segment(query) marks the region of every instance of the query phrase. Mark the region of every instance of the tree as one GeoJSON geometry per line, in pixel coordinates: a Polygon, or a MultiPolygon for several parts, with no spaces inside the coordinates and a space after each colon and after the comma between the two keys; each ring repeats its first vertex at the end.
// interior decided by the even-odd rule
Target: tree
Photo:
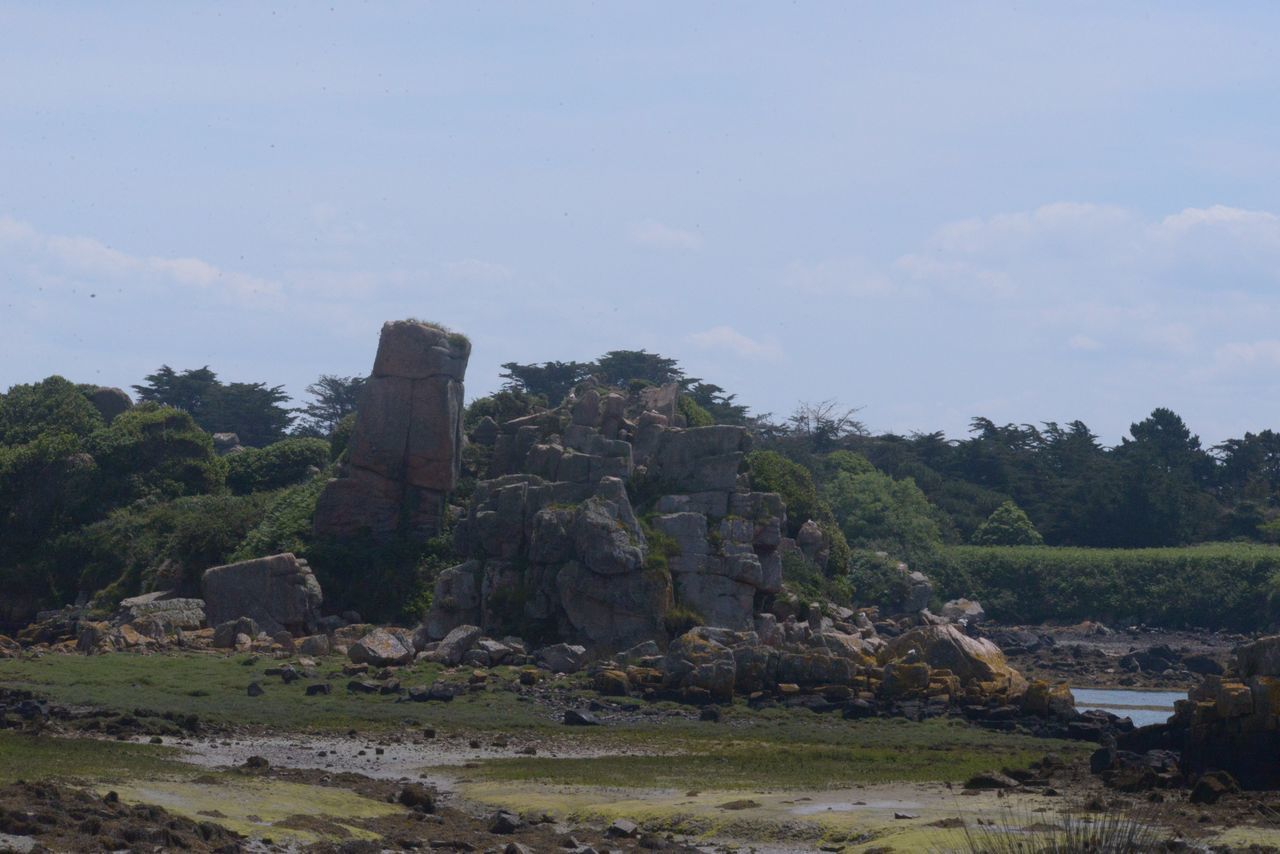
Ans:
{"type": "Polygon", "coordinates": [[[897,480],[877,470],[872,469],[857,473],[841,470],[823,487],[822,494],[850,546],[856,548],[887,551],[894,557],[916,564],[928,564],[942,544],[941,532],[934,517],[935,511],[925,496],[911,479],[897,480]]]}
{"type": "Polygon", "coordinates": [[[1012,501],[1007,501],[1002,504],[978,527],[972,538],[973,544],[993,546],[1042,545],[1044,540],[1025,513],[1012,501]]]}
{"type": "Polygon", "coordinates": [[[1214,461],[1201,447],[1199,437],[1192,434],[1180,417],[1168,409],[1158,408],[1147,418],[1130,426],[1131,438],[1124,439],[1114,453],[1123,470],[1123,485],[1117,513],[1123,539],[1114,545],[1133,547],[1185,545],[1211,532],[1219,513],[1215,501],[1203,488],[1213,481],[1214,461]]]}
{"type": "Polygon", "coordinates": [[[609,351],[594,362],[591,373],[604,382],[610,385],[624,387],[637,380],[659,386],[671,383],[680,383],[684,378],[684,371],[679,368],[676,360],[649,353],[642,349],[637,351],[633,350],[619,350],[609,351]]]}
{"type": "Polygon", "coordinates": [[[506,380],[504,390],[522,392],[543,398],[550,407],[558,406],[576,385],[591,374],[592,365],[588,363],[551,361],[538,364],[521,364],[513,362],[503,363],[501,367],[506,370],[498,376],[506,380]]]}
{"type": "Polygon", "coordinates": [[[210,433],[227,432],[236,433],[242,444],[254,447],[263,447],[284,438],[295,417],[290,409],[282,405],[290,399],[281,386],[269,387],[260,383],[232,383],[220,386],[214,391],[202,417],[197,419],[203,428],[210,433]]]}
{"type": "Polygon", "coordinates": [[[322,374],[316,382],[307,386],[306,391],[315,399],[301,408],[300,424],[294,431],[299,434],[320,437],[329,437],[342,417],[357,411],[360,395],[368,378],[361,376],[342,377],[322,374]]]}
{"type": "Polygon", "coordinates": [[[132,386],[142,401],[149,401],[184,410],[199,422],[214,391],[220,384],[216,374],[207,365],[197,369],[189,369],[179,373],[167,365],[162,365],[156,372],[145,377],[145,384],[132,386]]]}
{"type": "Polygon", "coordinates": [[[748,418],[748,406],[734,403],[736,395],[726,393],[722,387],[696,379],[691,379],[685,392],[699,407],[709,413],[716,423],[723,424],[746,425],[748,418]]]}
{"type": "Polygon", "coordinates": [[[268,387],[263,383],[222,383],[208,366],[178,372],[164,364],[155,373],[147,376],[145,384],[132,386],[141,399],[185,411],[208,433],[227,432],[236,433],[243,444],[259,447],[281,439],[294,419],[292,410],[282,405],[290,399],[281,386],[268,387]]]}
{"type": "Polygon", "coordinates": [[[837,401],[827,400],[816,403],[801,402],[788,420],[791,435],[803,440],[813,452],[818,453],[833,449],[844,438],[851,435],[866,435],[866,427],[853,417],[859,410],[855,408],[843,408],[837,401]]]}

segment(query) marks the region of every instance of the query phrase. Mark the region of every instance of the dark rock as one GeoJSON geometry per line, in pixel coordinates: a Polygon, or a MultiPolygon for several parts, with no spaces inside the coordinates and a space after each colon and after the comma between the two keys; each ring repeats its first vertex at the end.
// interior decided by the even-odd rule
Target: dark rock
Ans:
{"type": "Polygon", "coordinates": [[[590,711],[579,709],[567,709],[564,714],[563,721],[565,725],[574,726],[596,726],[601,725],[600,720],[593,715],[590,711]]]}
{"type": "Polygon", "coordinates": [[[1019,787],[1018,782],[1007,775],[997,771],[989,771],[974,775],[965,782],[964,789],[1010,789],[1019,787]]]}
{"type": "Polygon", "coordinates": [[[435,808],[434,792],[420,784],[407,784],[397,795],[398,802],[404,806],[422,813],[433,813],[435,808]]]}
{"type": "Polygon", "coordinates": [[[610,838],[631,838],[635,836],[638,830],[637,824],[625,819],[617,819],[606,828],[605,835],[610,838]]]}
{"type": "Polygon", "coordinates": [[[1215,804],[1225,795],[1238,793],[1240,789],[1235,779],[1228,773],[1224,771],[1213,771],[1202,775],[1198,778],[1192,788],[1189,798],[1190,802],[1196,804],[1215,804]]]}
{"type": "Polygon", "coordinates": [[[519,816],[508,811],[500,810],[492,815],[489,820],[488,826],[489,832],[496,834],[510,834],[522,827],[523,823],[519,816]]]}
{"type": "Polygon", "coordinates": [[[321,683],[315,683],[307,685],[305,691],[306,696],[313,696],[328,695],[332,692],[330,684],[326,682],[321,683]]]}
{"type": "Polygon", "coordinates": [[[251,697],[257,697],[264,694],[264,690],[257,681],[249,683],[247,690],[247,695],[251,697]]]}

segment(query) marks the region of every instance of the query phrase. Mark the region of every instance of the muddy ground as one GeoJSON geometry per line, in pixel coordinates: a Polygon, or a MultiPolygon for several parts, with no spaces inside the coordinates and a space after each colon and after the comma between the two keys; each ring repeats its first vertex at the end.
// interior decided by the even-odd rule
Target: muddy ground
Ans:
{"type": "Polygon", "coordinates": [[[1027,677],[1069,682],[1073,687],[1185,690],[1197,684],[1205,674],[1222,672],[1229,662],[1234,648],[1251,640],[1251,636],[1226,632],[1200,631],[1174,631],[1141,627],[1112,627],[1092,622],[1064,626],[982,626],[980,632],[1000,645],[1010,663],[1027,677]]]}

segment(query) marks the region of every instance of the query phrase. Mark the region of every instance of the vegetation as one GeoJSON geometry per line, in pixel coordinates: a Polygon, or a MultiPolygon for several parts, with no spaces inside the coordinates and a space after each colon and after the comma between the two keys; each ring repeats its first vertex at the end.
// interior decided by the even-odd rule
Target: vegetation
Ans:
{"type": "Polygon", "coordinates": [[[1163,626],[1254,630],[1277,619],[1276,599],[1268,600],[1268,592],[1280,591],[1280,547],[1255,544],[1214,544],[1187,548],[1137,549],[1054,548],[1039,546],[1005,547],[956,546],[943,549],[930,571],[946,597],[964,595],[978,598],[994,619],[1016,622],[1039,622],[1052,619],[1100,619],[1125,625],[1139,623],[1163,626]]]}
{"type": "Polygon", "coordinates": [[[0,784],[11,783],[21,779],[29,781],[56,779],[75,779],[116,780],[130,778],[154,778],[188,768],[174,757],[177,751],[123,742],[80,738],[34,737],[0,729],[0,784]]]}
{"type": "Polygon", "coordinates": [[[288,438],[260,449],[250,448],[227,457],[226,484],[234,493],[241,494],[272,490],[297,483],[310,477],[315,471],[327,468],[330,458],[330,442],[319,438],[288,438]]]}
{"type": "Polygon", "coordinates": [[[974,545],[986,545],[1027,546],[1043,544],[1043,538],[1023,511],[1013,501],[1006,501],[992,513],[990,517],[975,530],[972,540],[974,545]]]}
{"type": "Polygon", "coordinates": [[[244,445],[259,447],[283,438],[295,417],[283,404],[290,399],[281,386],[268,387],[263,383],[222,383],[208,366],[179,372],[163,364],[156,372],[147,376],[143,384],[132,386],[140,399],[184,410],[208,433],[235,433],[244,445]]]}
{"type": "Polygon", "coordinates": [[[342,420],[356,412],[360,396],[367,378],[361,376],[343,377],[324,374],[316,382],[307,386],[306,390],[314,399],[299,409],[300,417],[295,432],[301,435],[327,437],[333,434],[342,420]]]}
{"type": "Polygon", "coordinates": [[[597,756],[588,759],[524,758],[492,760],[481,765],[480,774],[495,781],[534,781],[562,785],[687,790],[691,788],[740,789],[825,789],[868,783],[922,781],[961,781],[996,764],[1008,767],[1025,766],[1051,748],[1080,753],[1078,745],[1004,734],[998,736],[959,721],[933,720],[916,723],[890,719],[847,722],[797,716],[787,709],[752,713],[735,704],[732,734],[680,726],[678,721],[666,721],[659,731],[644,729],[646,747],[656,755],[597,756]]]}

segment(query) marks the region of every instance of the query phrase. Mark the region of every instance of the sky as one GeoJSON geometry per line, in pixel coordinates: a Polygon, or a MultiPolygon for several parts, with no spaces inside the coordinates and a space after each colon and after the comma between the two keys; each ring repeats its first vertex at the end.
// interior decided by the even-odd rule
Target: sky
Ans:
{"type": "Polygon", "coordinates": [[[50,376],[127,388],[164,363],[180,369],[209,365],[223,380],[279,384],[301,401],[319,374],[367,374],[383,321],[413,316],[440,322],[472,338],[467,398],[497,390],[504,361],[589,360],[611,349],[644,349],[678,359],[688,373],[725,387],[755,412],[784,417],[800,402],[840,401],[876,432],[941,431],[960,439],[975,415],[1006,423],[1084,420],[1109,445],[1158,405],[1174,409],[1207,444],[1280,424],[1280,8],[1275,3],[345,3],[0,2],[0,389],[50,376]]]}

